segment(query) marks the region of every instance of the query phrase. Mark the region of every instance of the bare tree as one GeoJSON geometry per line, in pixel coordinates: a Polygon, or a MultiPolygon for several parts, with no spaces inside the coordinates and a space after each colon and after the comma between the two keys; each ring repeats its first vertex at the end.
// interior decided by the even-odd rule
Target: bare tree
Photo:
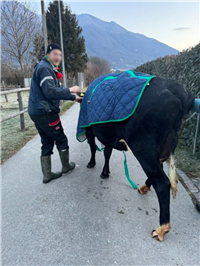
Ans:
{"type": "Polygon", "coordinates": [[[97,65],[90,62],[89,63],[88,61],[87,66],[84,72],[84,77],[85,85],[87,86],[95,79],[100,76],[100,71],[98,66],[97,65]]]}
{"type": "Polygon", "coordinates": [[[45,54],[44,39],[42,33],[43,32],[38,32],[35,37],[33,43],[33,51],[31,52],[32,58],[32,65],[35,67],[37,65],[39,61],[41,61],[45,54]]]}
{"type": "Polygon", "coordinates": [[[41,31],[41,26],[38,15],[33,12],[28,8],[31,8],[29,1],[24,2],[24,5],[17,1],[2,1],[1,4],[1,34],[2,38],[1,43],[2,44],[1,48],[2,60],[5,64],[7,59],[12,62],[13,66],[18,67],[23,71],[27,66],[30,66],[31,62],[31,58],[32,56],[30,52],[32,51],[33,42],[38,31],[41,31]]]}
{"type": "Polygon", "coordinates": [[[111,69],[111,67],[110,62],[103,58],[100,58],[96,56],[93,56],[89,58],[89,62],[91,62],[93,64],[97,65],[100,71],[100,75],[104,75],[110,73],[111,69]]]}
{"type": "Polygon", "coordinates": [[[95,79],[103,75],[110,73],[111,69],[110,68],[110,63],[106,60],[105,59],[94,56],[89,58],[89,63],[88,61],[87,66],[84,72],[85,85],[87,86],[95,79]]]}

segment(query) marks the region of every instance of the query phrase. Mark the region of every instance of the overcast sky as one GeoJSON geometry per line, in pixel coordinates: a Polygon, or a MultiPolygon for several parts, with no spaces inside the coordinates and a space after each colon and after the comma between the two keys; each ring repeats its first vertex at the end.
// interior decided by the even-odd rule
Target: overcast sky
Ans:
{"type": "MultiPolygon", "coordinates": [[[[73,13],[80,14],[87,13],[108,22],[114,21],[126,29],[135,33],[140,33],[152,38],[153,38],[181,51],[195,45],[200,41],[199,28],[199,17],[200,5],[198,0],[192,1],[164,1],[126,1],[125,2],[119,1],[78,1],[69,2],[67,1],[63,1],[64,3],[69,5],[73,13]]],[[[38,13],[40,13],[40,1],[32,1],[38,13]]],[[[45,1],[45,8],[47,8],[49,1],[45,1]]]]}

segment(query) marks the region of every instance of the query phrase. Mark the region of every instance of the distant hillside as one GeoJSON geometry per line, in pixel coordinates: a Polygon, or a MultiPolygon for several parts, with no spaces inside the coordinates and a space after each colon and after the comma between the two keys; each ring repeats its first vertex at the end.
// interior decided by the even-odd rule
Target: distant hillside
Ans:
{"type": "Polygon", "coordinates": [[[146,62],[166,55],[177,54],[177,50],[166,45],[156,40],[137,33],[133,33],[127,30],[114,22],[106,22],[95,17],[87,14],[76,15],[80,25],[84,31],[82,33],[85,39],[86,47],[87,52],[89,56],[96,56],[104,58],[110,62],[113,69],[129,69],[134,68],[146,62]]]}

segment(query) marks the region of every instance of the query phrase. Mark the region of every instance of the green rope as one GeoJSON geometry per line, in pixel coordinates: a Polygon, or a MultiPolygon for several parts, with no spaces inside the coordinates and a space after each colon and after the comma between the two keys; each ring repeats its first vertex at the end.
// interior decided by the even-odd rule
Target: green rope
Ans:
{"type": "Polygon", "coordinates": [[[124,156],[124,166],[125,174],[129,182],[135,190],[136,188],[137,190],[137,185],[130,179],[129,172],[128,168],[126,155],[124,151],[123,150],[124,156]]]}
{"type": "Polygon", "coordinates": [[[97,144],[96,146],[96,150],[100,152],[104,150],[104,146],[103,148],[99,148],[97,144]]]}
{"type": "MultiPolygon", "coordinates": [[[[128,168],[126,155],[124,151],[123,150],[124,158],[124,168],[125,174],[129,182],[135,190],[136,188],[137,190],[137,185],[132,181],[129,175],[129,171],[128,168]]],[[[101,152],[105,149],[103,148],[99,148],[96,144],[96,150],[100,152],[101,152]]],[[[88,139],[87,142],[89,145],[88,139]]]]}
{"type": "MultiPolygon", "coordinates": [[[[100,152],[102,152],[104,150],[104,146],[103,148],[99,148],[97,144],[96,146],[96,150],[100,152]]],[[[89,145],[88,139],[87,142],[89,145]]]]}

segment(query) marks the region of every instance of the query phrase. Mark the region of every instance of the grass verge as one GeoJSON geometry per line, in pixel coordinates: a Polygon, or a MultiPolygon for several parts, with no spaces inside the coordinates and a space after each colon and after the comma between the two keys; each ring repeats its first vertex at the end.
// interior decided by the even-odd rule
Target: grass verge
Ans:
{"type": "Polygon", "coordinates": [[[187,148],[181,144],[181,140],[179,140],[179,143],[175,151],[176,165],[177,167],[187,174],[188,177],[192,179],[196,178],[200,178],[200,162],[199,164],[200,158],[200,151],[195,153],[195,155],[192,154],[192,150],[188,148],[187,148]]]}
{"type": "MultiPolygon", "coordinates": [[[[1,125],[1,164],[11,157],[12,156],[18,151],[31,139],[38,133],[35,127],[33,122],[30,118],[27,112],[24,116],[25,120],[25,130],[23,131],[20,130],[20,117],[18,116],[7,121],[2,122],[1,125]]],[[[60,107],[61,110],[60,115],[61,115],[67,110],[75,103],[73,102],[63,102],[60,107]]],[[[7,116],[13,113],[14,112],[15,113],[19,110],[6,110],[6,112],[1,116],[7,116]]],[[[4,110],[1,112],[5,112],[4,110]]]]}

